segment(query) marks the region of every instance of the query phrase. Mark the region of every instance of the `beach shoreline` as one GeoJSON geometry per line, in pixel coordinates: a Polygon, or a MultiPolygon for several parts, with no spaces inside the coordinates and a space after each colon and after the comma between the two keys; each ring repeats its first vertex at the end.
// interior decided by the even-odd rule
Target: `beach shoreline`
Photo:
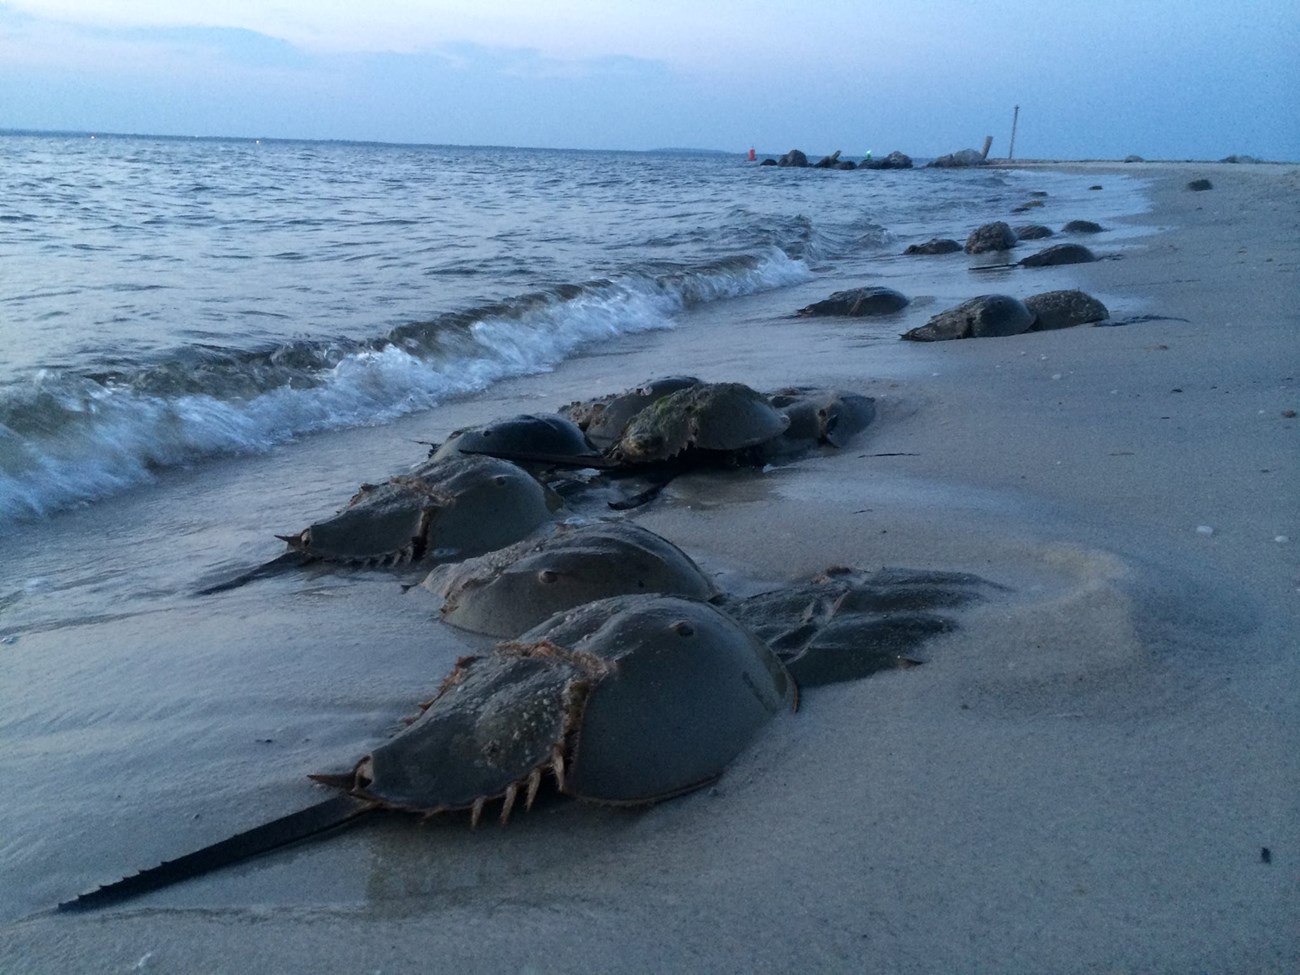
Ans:
{"type": "MultiPolygon", "coordinates": [[[[924,345],[860,338],[853,323],[792,321],[794,308],[837,287],[826,279],[701,310],[704,327],[621,340],[618,360],[597,353],[565,362],[550,375],[508,379],[481,399],[444,410],[445,422],[556,406],[617,377],[647,378],[698,363],[705,378],[772,388],[795,382],[839,386],[878,397],[879,419],[856,443],[754,476],[683,476],[634,520],[680,544],[718,579],[752,587],[844,564],[973,572],[1006,589],[960,616],[960,628],[929,645],[924,666],[808,693],[799,714],[780,720],[709,790],[635,814],[563,804],[473,835],[460,824],[382,823],[107,911],[71,917],[42,914],[0,927],[5,972],[392,972],[436,965],[465,971],[1204,972],[1288,975],[1300,966],[1300,772],[1298,502],[1297,276],[1300,272],[1300,166],[1271,164],[1014,162],[1014,168],[1084,172],[1142,178],[1152,209],[1119,221],[1140,235],[1086,242],[1106,259],[1093,264],[972,274],[967,259],[888,258],[881,276],[926,292],[897,331],[979,292],[1025,295],[1072,285],[1104,298],[1116,318],[1153,315],[1143,323],[924,345]],[[1186,190],[1191,178],[1210,178],[1212,191],[1186,190]]],[[[378,583],[366,585],[365,623],[391,639],[384,664],[398,669],[405,615],[428,617],[378,583]]],[[[340,457],[364,442],[374,458],[428,432],[419,417],[335,437],[340,457]]],[[[262,608],[224,640],[293,622],[291,609],[262,608]]],[[[310,653],[309,634],[276,631],[280,653],[310,653]]],[[[216,614],[253,606],[247,593],[193,612],[216,614]]],[[[345,756],[360,724],[335,730],[331,746],[345,756]]],[[[402,696],[375,683],[375,716],[402,696]]],[[[1050,201],[1027,219],[1065,223],[1050,201]]],[[[298,796],[259,785],[261,798],[292,803],[298,796]]],[[[208,807],[199,833],[222,835],[208,807]]],[[[195,615],[196,640],[214,620],[195,615]]]]}

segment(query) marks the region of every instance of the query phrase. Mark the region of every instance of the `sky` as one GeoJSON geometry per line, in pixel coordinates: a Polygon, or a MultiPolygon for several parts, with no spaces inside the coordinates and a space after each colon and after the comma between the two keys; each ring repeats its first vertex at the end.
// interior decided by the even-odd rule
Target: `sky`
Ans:
{"type": "Polygon", "coordinates": [[[1230,154],[1300,160],[1300,4],[1294,0],[559,0],[155,0],[0,0],[0,129],[638,150],[677,147],[780,153],[796,146],[814,156],[841,148],[847,157],[896,150],[925,158],[994,140],[993,156],[1006,156],[1017,105],[1017,158],[1217,159],[1230,154]]]}

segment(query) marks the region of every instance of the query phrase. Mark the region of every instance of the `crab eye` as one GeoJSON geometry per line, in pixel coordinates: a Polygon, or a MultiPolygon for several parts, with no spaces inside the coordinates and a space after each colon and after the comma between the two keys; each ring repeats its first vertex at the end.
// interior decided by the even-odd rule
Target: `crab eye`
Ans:
{"type": "Polygon", "coordinates": [[[689,637],[694,635],[694,629],[686,620],[679,620],[670,625],[670,628],[678,635],[682,637],[689,637]]]}
{"type": "Polygon", "coordinates": [[[495,483],[499,486],[506,486],[508,482],[507,476],[503,475],[497,475],[494,479],[495,483]]]}
{"type": "Polygon", "coordinates": [[[538,580],[542,583],[547,585],[555,583],[559,578],[559,574],[553,570],[549,569],[544,569],[538,572],[538,580]]]}

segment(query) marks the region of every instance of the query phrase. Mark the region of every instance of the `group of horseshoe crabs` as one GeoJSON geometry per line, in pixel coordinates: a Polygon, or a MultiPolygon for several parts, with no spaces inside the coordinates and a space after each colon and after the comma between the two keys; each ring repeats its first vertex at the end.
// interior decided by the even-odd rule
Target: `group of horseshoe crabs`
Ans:
{"type": "Polygon", "coordinates": [[[571,404],[554,413],[520,414],[453,431],[417,468],[375,484],[366,484],[335,514],[294,533],[278,536],[288,547],[282,555],[255,568],[199,589],[201,596],[227,590],[284,569],[314,563],[377,567],[453,562],[498,549],[525,538],[555,518],[565,506],[556,489],[573,494],[576,482],[563,473],[592,468],[600,477],[645,476],[649,488],[608,504],[615,509],[629,509],[652,499],[674,477],[688,470],[711,467],[756,467],[797,456],[819,446],[841,447],[873,420],[876,406],[870,397],[834,389],[788,387],[765,395],[739,382],[707,383],[693,377],[674,376],[648,381],[619,393],[571,404]]]}
{"type": "Polygon", "coordinates": [[[738,466],[759,464],[821,444],[840,445],[874,419],[874,402],[868,396],[831,389],[791,387],[765,394],[739,382],[708,383],[690,376],[672,376],[648,381],[623,391],[565,405],[556,414],[530,414],[505,418],[455,432],[432,453],[439,458],[456,452],[488,455],[542,467],[589,468],[609,472],[641,471],[656,466],[673,465],[677,467],[738,466]]]}
{"type": "Polygon", "coordinates": [[[82,909],[119,901],[303,839],[381,809],[429,816],[463,811],[475,826],[490,806],[504,825],[517,807],[530,808],[544,784],[560,795],[603,804],[644,805],[688,792],[714,781],[774,716],[795,706],[798,679],[810,685],[860,677],[882,667],[913,665],[920,642],[952,625],[939,611],[979,597],[987,585],[974,577],[832,570],[810,582],[743,599],[722,593],[692,559],[672,542],[625,520],[556,523],[556,497],[536,476],[494,454],[515,454],[526,464],[553,465],[557,456],[635,464],[750,450],[794,431],[795,444],[840,443],[872,418],[871,400],[834,391],[791,388],[764,396],[744,386],[673,377],[543,417],[541,440],[532,438],[533,418],[517,417],[458,433],[413,473],[364,487],[338,515],[285,538],[292,556],[358,564],[433,563],[422,590],[440,597],[442,619],[452,626],[502,639],[490,652],[461,657],[407,726],[342,774],[311,776],[337,792],[329,799],[67,901],[60,909],[82,909]]]}

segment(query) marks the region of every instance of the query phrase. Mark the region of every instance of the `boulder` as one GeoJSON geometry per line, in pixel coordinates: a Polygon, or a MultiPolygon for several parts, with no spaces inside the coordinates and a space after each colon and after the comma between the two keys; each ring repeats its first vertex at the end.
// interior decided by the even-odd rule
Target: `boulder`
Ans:
{"type": "Polygon", "coordinates": [[[1040,224],[1029,224],[1014,228],[1014,230],[1020,240],[1034,240],[1047,238],[1053,236],[1054,232],[1048,227],[1040,224]]]}
{"type": "Polygon", "coordinates": [[[1017,262],[1023,267],[1033,267],[1052,266],[1092,262],[1097,260],[1095,254],[1083,245],[1069,243],[1050,246],[1017,262]]]}
{"type": "Polygon", "coordinates": [[[1012,209],[1012,213],[1019,213],[1026,212],[1032,209],[1043,207],[1045,204],[1039,199],[1033,199],[1012,209]]]}
{"type": "Polygon", "coordinates": [[[772,158],[766,158],[759,164],[762,166],[778,166],[778,162],[772,158]]]}
{"type": "Polygon", "coordinates": [[[833,293],[828,298],[800,309],[797,314],[801,316],[840,316],[857,317],[890,314],[898,311],[907,306],[911,300],[899,292],[885,287],[870,286],[833,293]]]}
{"type": "Polygon", "coordinates": [[[1073,220],[1062,226],[1062,232],[1069,233],[1081,233],[1092,234],[1101,232],[1105,229],[1100,225],[1094,222],[1085,220],[1073,220]]]}
{"type": "Polygon", "coordinates": [[[913,341],[937,341],[969,338],[1011,336],[1029,331],[1034,323],[1034,315],[1023,302],[1011,296],[994,294],[979,296],[934,316],[924,325],[913,329],[902,335],[903,339],[913,341]]]}
{"type": "Polygon", "coordinates": [[[1206,179],[1197,179],[1186,183],[1186,189],[1193,191],[1203,191],[1210,190],[1214,187],[1210,180],[1206,179]]]}
{"type": "Polygon", "coordinates": [[[1024,304],[1036,317],[1033,331],[1053,330],[1106,320],[1110,317],[1108,309],[1102,302],[1079,290],[1058,290],[1031,296],[1024,300],[1024,304]]]}
{"type": "Polygon", "coordinates": [[[802,168],[808,166],[808,160],[806,154],[797,149],[793,149],[781,156],[777,164],[783,167],[791,167],[802,168]]]}
{"type": "Polygon", "coordinates": [[[822,168],[827,169],[837,167],[841,150],[837,150],[830,155],[823,158],[816,164],[814,168],[822,168]]]}
{"type": "Polygon", "coordinates": [[[1017,239],[1016,235],[1005,222],[998,221],[980,226],[969,236],[964,249],[967,254],[977,254],[992,251],[1008,250],[1015,246],[1017,239]]]}
{"type": "Polygon", "coordinates": [[[867,158],[858,167],[876,170],[891,169],[913,169],[913,160],[905,154],[899,151],[893,151],[888,156],[878,159],[867,158]]]}
{"type": "Polygon", "coordinates": [[[1220,161],[1224,163],[1243,164],[1256,164],[1260,162],[1258,158],[1248,155],[1233,154],[1226,157],[1220,161]]]}
{"type": "Polygon", "coordinates": [[[944,238],[933,238],[923,243],[910,245],[906,248],[905,254],[911,255],[916,254],[927,255],[944,254],[956,252],[962,250],[962,245],[955,240],[944,238]]]}
{"type": "Polygon", "coordinates": [[[1131,154],[1122,159],[1124,163],[1136,163],[1145,162],[1144,158],[1139,155],[1131,154]]]}
{"type": "Polygon", "coordinates": [[[850,160],[845,160],[837,163],[835,168],[839,170],[854,170],[858,168],[857,164],[850,160]]]}
{"type": "Polygon", "coordinates": [[[983,165],[985,158],[977,149],[964,149],[957,152],[942,156],[929,163],[929,167],[944,168],[957,168],[983,165]]]}

